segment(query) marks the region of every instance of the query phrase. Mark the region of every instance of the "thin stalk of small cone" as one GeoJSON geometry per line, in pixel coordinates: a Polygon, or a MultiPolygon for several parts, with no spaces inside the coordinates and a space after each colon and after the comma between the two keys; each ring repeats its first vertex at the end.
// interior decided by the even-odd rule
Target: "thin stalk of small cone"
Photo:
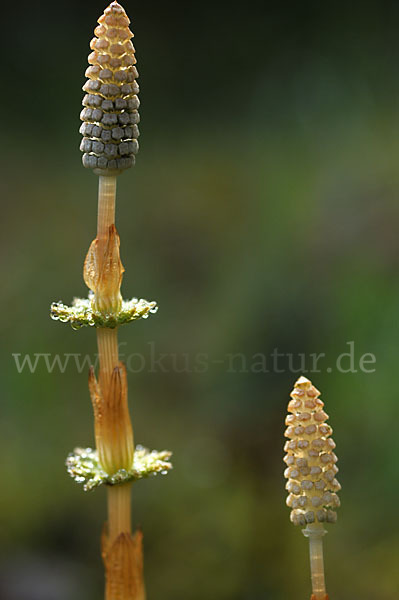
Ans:
{"type": "Polygon", "coordinates": [[[326,592],[325,583],[323,553],[323,541],[321,536],[313,536],[309,538],[309,543],[310,563],[312,587],[313,594],[317,600],[322,600],[325,596],[326,592]]]}
{"type": "Polygon", "coordinates": [[[305,530],[303,530],[304,535],[309,538],[309,544],[310,564],[312,588],[312,600],[325,600],[327,595],[326,591],[323,554],[323,539],[322,539],[326,532],[321,524],[317,523],[309,524],[305,530]]]}

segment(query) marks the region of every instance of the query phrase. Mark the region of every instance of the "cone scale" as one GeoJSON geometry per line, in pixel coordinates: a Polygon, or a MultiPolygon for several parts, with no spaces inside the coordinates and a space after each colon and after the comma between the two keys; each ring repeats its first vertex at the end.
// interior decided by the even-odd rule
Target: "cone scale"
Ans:
{"type": "Polygon", "coordinates": [[[138,149],[139,100],[137,96],[139,89],[137,82],[138,74],[136,67],[135,49],[131,41],[133,34],[129,28],[130,21],[122,7],[117,2],[113,2],[98,20],[99,26],[94,30],[95,35],[90,44],[92,51],[88,58],[90,64],[85,73],[88,79],[82,89],[86,92],[82,103],[84,107],[80,116],[83,123],[80,130],[83,136],[80,148],[83,153],[82,161],[85,167],[93,169],[96,174],[111,176],[133,166],[138,149]]]}

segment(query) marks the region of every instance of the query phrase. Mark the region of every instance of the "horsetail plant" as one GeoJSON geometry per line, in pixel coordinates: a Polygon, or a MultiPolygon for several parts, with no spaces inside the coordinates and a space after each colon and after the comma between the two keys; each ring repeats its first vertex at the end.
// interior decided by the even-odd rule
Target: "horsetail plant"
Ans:
{"type": "Polygon", "coordinates": [[[156,303],[141,299],[123,300],[120,291],[124,269],[121,262],[119,250],[120,242],[115,223],[116,177],[134,164],[138,148],[139,104],[135,50],[131,41],[133,35],[129,28],[129,20],[123,8],[116,2],[112,2],[100,18],[90,45],[92,52],[88,58],[89,66],[87,70],[80,131],[83,137],[81,145],[83,165],[99,176],[97,236],[90,246],[84,265],[84,281],[90,290],[88,299],[75,299],[71,306],[53,302],[50,313],[53,319],[70,323],[75,330],[88,325],[96,328],[99,359],[98,381],[92,366],[89,375],[89,391],[93,407],[96,448],[76,448],[68,457],[66,463],[69,474],[88,491],[104,483],[107,487],[108,518],[102,533],[102,553],[105,569],[106,587],[105,600],[145,600],[142,562],[142,533],[131,534],[131,486],[134,481],[159,473],[166,474],[171,467],[169,451],[150,451],[140,446],[134,446],[133,431],[128,408],[126,370],[118,355],[117,329],[119,325],[141,318],[146,318],[157,310],[156,303]]]}
{"type": "Polygon", "coordinates": [[[288,407],[288,415],[285,422],[287,426],[285,437],[289,438],[284,447],[286,454],[284,460],[287,466],[284,475],[288,480],[286,487],[289,493],[286,503],[291,509],[291,521],[296,525],[304,526],[303,534],[309,538],[312,591],[311,600],[328,600],[325,583],[322,539],[325,534],[324,523],[335,523],[337,518],[335,510],[340,504],[337,492],[342,488],[335,477],[338,470],[336,464],[337,458],[333,451],[336,445],[331,437],[332,429],[326,422],[329,416],[323,410],[324,403],[319,398],[320,393],[307,378],[302,376],[296,381],[288,407]]]}

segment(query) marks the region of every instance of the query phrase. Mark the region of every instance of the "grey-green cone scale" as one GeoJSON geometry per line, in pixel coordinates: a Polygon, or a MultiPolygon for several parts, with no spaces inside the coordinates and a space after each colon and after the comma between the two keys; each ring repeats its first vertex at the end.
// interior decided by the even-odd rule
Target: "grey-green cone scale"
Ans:
{"type": "Polygon", "coordinates": [[[85,167],[93,169],[95,173],[103,175],[114,175],[133,165],[139,148],[138,139],[139,135],[138,124],[140,120],[138,110],[139,106],[137,76],[135,51],[131,41],[133,34],[128,28],[129,20],[123,8],[115,2],[108,7],[98,21],[99,25],[95,30],[96,37],[90,43],[92,51],[88,58],[90,65],[86,71],[88,80],[82,88],[86,93],[82,103],[84,107],[80,115],[82,122],[80,132],[83,138],[79,148],[83,153],[82,162],[85,167]]]}

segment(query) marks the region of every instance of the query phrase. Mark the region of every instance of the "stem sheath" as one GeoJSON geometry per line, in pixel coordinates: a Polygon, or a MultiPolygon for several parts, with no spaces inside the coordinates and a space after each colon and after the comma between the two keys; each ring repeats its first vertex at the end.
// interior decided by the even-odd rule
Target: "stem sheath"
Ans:
{"type": "Polygon", "coordinates": [[[106,398],[108,391],[112,373],[115,367],[117,367],[119,363],[117,329],[103,328],[97,328],[97,339],[99,358],[99,382],[104,398],[106,398]]]}

